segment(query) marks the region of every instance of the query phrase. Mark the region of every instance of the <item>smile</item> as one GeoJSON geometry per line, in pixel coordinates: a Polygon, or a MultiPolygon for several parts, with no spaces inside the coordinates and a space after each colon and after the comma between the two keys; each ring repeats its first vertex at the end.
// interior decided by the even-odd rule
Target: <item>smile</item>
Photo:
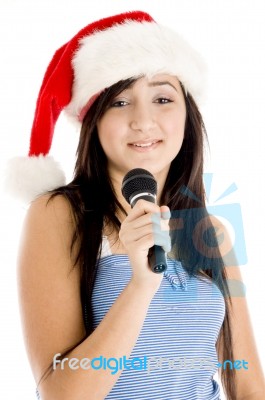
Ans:
{"type": "Polygon", "coordinates": [[[154,150],[160,145],[162,141],[160,140],[155,140],[151,142],[141,142],[129,143],[129,147],[135,151],[142,153],[143,153],[154,150]]]}
{"type": "Polygon", "coordinates": [[[161,140],[153,140],[155,141],[145,142],[137,142],[129,144],[130,147],[137,151],[141,151],[140,152],[151,150],[156,148],[161,142],[161,140]]]}
{"type": "Polygon", "coordinates": [[[158,142],[159,141],[155,141],[153,142],[142,144],[133,144],[133,146],[142,147],[149,147],[154,144],[158,142]]]}

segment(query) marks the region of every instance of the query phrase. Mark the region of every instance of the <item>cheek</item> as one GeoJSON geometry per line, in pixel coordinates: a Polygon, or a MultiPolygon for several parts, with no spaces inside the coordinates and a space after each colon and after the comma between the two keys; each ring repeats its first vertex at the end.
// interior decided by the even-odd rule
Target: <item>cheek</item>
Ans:
{"type": "Polygon", "coordinates": [[[99,140],[104,142],[113,140],[114,139],[123,132],[121,131],[122,121],[120,119],[112,117],[109,115],[104,115],[101,120],[98,122],[97,127],[98,132],[99,140]]]}
{"type": "Polygon", "coordinates": [[[185,127],[186,115],[186,107],[184,103],[180,102],[176,102],[176,105],[175,103],[161,114],[161,120],[168,130],[174,130],[179,133],[184,131],[185,127]]]}
{"type": "Polygon", "coordinates": [[[180,118],[175,118],[173,122],[169,123],[170,122],[165,123],[167,124],[167,131],[170,136],[170,140],[174,142],[176,144],[180,144],[182,143],[184,138],[185,124],[185,120],[182,115],[180,118]]]}
{"type": "Polygon", "coordinates": [[[108,120],[103,119],[98,123],[97,128],[99,141],[105,153],[111,145],[113,140],[112,135],[112,130],[111,123],[108,123],[108,120]]]}
{"type": "Polygon", "coordinates": [[[112,147],[113,139],[106,134],[99,134],[98,137],[99,137],[99,141],[104,152],[107,157],[109,157],[109,155],[112,151],[112,147]]]}
{"type": "Polygon", "coordinates": [[[120,157],[121,157],[121,150],[122,136],[118,130],[116,125],[114,126],[110,124],[104,122],[104,123],[99,125],[98,128],[98,137],[102,148],[105,155],[109,161],[114,160],[120,157]]]}

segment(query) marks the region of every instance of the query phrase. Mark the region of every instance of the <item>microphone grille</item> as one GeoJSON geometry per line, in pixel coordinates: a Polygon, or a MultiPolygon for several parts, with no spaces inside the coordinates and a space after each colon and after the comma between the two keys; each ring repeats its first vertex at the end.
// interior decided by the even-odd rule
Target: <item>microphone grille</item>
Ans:
{"type": "Polygon", "coordinates": [[[128,203],[130,203],[130,198],[135,195],[144,192],[148,192],[156,196],[157,190],[157,183],[153,175],[148,171],[144,169],[140,168],[136,168],[129,171],[125,176],[122,183],[122,188],[121,188],[123,196],[124,196],[128,203]]]}

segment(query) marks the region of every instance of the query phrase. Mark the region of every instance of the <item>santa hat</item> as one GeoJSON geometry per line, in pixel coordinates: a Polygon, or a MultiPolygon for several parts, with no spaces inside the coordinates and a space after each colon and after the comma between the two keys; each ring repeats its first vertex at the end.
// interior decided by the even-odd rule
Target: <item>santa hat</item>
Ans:
{"type": "Polygon", "coordinates": [[[48,156],[51,146],[56,122],[62,110],[74,120],[80,123],[91,105],[102,91],[120,80],[145,75],[150,77],[158,73],[167,73],[177,76],[186,90],[199,104],[203,95],[205,83],[205,65],[198,53],[181,37],[174,31],[155,22],[149,14],[139,11],[134,11],[121,14],[100,20],[88,25],[80,31],[68,42],[56,51],[46,71],[37,101],[35,115],[32,127],[28,157],[16,157],[10,161],[6,180],[8,192],[28,202],[34,199],[37,195],[65,184],[64,174],[57,162],[50,156],[48,156]]]}

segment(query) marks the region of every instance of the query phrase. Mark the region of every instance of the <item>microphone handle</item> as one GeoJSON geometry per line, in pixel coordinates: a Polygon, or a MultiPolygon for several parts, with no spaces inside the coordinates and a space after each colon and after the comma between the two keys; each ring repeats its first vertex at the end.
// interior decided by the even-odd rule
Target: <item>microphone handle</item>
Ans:
{"type": "MultiPolygon", "coordinates": [[[[165,252],[163,248],[161,246],[155,245],[153,247],[149,249],[148,255],[148,259],[151,270],[155,273],[162,273],[167,269],[167,265],[165,252]]],[[[133,208],[136,203],[139,199],[143,199],[153,203],[157,202],[156,201],[156,196],[153,195],[147,192],[132,196],[130,200],[131,207],[133,208]]]]}

